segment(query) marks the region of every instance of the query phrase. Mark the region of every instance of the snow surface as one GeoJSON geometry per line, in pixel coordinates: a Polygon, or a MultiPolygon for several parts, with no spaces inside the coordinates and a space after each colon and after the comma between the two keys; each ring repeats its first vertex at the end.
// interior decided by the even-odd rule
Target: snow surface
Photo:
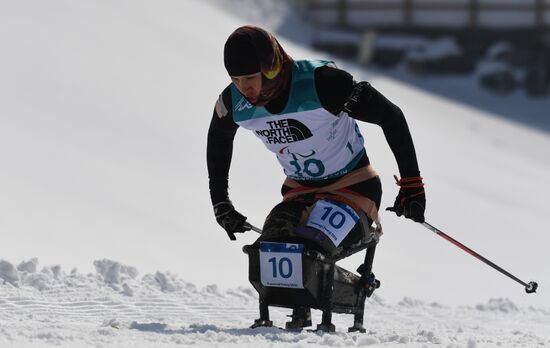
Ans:
{"type": "MultiPolygon", "coordinates": [[[[257,293],[249,287],[221,290],[214,284],[201,289],[173,274],[160,272],[138,276],[136,269],[111,260],[95,260],[96,273],[83,274],[73,271],[67,273],[59,267],[45,267],[37,271],[37,260],[33,259],[15,266],[3,260],[0,264],[0,278],[7,277],[11,279],[2,285],[0,301],[0,347],[35,347],[46,346],[69,347],[169,347],[190,346],[203,347],[226,346],[251,347],[380,346],[424,347],[429,346],[458,347],[497,347],[506,346],[529,347],[550,345],[550,311],[519,307],[508,299],[494,299],[476,306],[449,307],[436,303],[427,303],[407,297],[392,306],[376,295],[367,300],[367,312],[365,320],[369,332],[365,334],[347,333],[346,327],[351,326],[353,315],[333,315],[337,331],[333,334],[309,332],[288,332],[275,328],[248,329],[253,319],[257,317],[257,293]]],[[[283,326],[288,319],[289,309],[271,308],[271,317],[275,325],[283,326]]],[[[320,322],[320,312],[313,311],[313,321],[320,322]]]]}
{"type": "MultiPolygon", "coordinates": [[[[349,318],[336,316],[337,335],[293,334],[245,329],[257,316],[256,296],[247,280],[247,259],[240,249],[256,239],[253,232],[239,236],[238,242],[230,242],[214,220],[209,200],[205,157],[206,135],[216,95],[230,82],[222,65],[223,43],[232,30],[246,21],[213,4],[200,1],[33,1],[0,1],[0,260],[0,306],[0,347],[71,346],[147,346],[187,344],[212,345],[409,345],[481,346],[546,345],[550,301],[547,251],[550,238],[548,226],[550,186],[549,133],[522,125],[523,112],[548,119],[549,100],[531,100],[519,92],[503,100],[473,85],[472,78],[430,78],[421,82],[434,89],[474,98],[472,104],[493,105],[515,123],[490,112],[415,87],[416,79],[396,72],[367,72],[354,64],[336,61],[359,80],[368,80],[404,110],[415,141],[428,196],[427,220],[524,280],[537,280],[541,288],[537,295],[526,295],[522,287],[418,225],[383,212],[384,235],[377,251],[374,270],[383,285],[367,306],[368,335],[348,335],[349,318]]],[[[230,178],[231,197],[237,208],[257,226],[280,199],[281,168],[252,134],[238,132],[230,178]]],[[[283,46],[294,58],[331,58],[305,48],[308,28],[271,2],[233,1],[234,11],[258,15],[249,22],[268,26],[279,35],[283,46]]],[[[370,159],[381,176],[384,188],[383,207],[392,204],[396,191],[392,176],[398,169],[380,128],[362,123],[370,159]]],[[[363,256],[355,254],[340,265],[354,271],[363,256]]],[[[277,323],[282,326],[288,312],[273,310],[277,323]]]]}

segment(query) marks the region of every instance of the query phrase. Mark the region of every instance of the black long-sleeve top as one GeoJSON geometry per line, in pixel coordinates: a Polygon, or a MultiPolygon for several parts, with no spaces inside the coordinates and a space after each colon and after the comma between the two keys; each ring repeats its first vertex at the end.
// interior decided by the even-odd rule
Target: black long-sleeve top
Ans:
{"type": "MultiPolygon", "coordinates": [[[[402,111],[369,84],[363,84],[367,86],[362,91],[354,108],[348,113],[352,118],[362,121],[379,125],[382,129],[389,145],[396,159],[401,177],[420,176],[415,150],[408,126],[402,111]]],[[[215,108],[208,132],[207,151],[207,163],[209,175],[209,184],[212,203],[228,200],[228,176],[232,155],[234,137],[239,126],[233,121],[232,112],[232,99],[229,85],[222,93],[220,98],[223,103],[225,115],[221,118],[215,108]]],[[[322,107],[335,115],[339,114],[343,109],[356,84],[350,74],[343,70],[327,66],[315,69],[315,86],[322,107]]],[[[288,100],[289,87],[264,107],[271,113],[278,113],[283,110],[288,100]]],[[[308,181],[307,186],[321,186],[329,182],[316,182],[308,181]]],[[[366,165],[370,162],[366,155],[358,166],[366,165]]]]}

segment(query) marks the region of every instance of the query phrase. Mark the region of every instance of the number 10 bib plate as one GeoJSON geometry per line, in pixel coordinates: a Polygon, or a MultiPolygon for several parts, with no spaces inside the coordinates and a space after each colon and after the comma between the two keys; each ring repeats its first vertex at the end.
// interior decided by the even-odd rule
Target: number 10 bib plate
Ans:
{"type": "Polygon", "coordinates": [[[264,286],[292,288],[303,288],[302,265],[302,253],[304,249],[304,245],[300,244],[279,243],[271,242],[261,242],[259,251],[260,267],[261,282],[264,286]]]}
{"type": "Polygon", "coordinates": [[[338,247],[359,220],[358,214],[350,207],[346,204],[334,201],[323,200],[319,200],[310,214],[307,226],[308,226],[318,229],[328,236],[335,246],[338,247]]]}

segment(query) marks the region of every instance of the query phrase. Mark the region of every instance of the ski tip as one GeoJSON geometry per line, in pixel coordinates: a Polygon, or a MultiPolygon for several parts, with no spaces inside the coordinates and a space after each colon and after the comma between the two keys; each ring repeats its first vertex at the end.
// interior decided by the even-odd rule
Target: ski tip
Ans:
{"type": "Polygon", "coordinates": [[[532,281],[530,282],[529,282],[525,288],[526,293],[536,293],[537,287],[538,289],[538,284],[536,282],[532,281]]]}

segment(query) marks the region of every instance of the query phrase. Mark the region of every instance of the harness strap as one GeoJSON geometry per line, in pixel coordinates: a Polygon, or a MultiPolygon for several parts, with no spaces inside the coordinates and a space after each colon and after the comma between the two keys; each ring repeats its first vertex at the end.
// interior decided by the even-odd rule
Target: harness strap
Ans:
{"type": "MultiPolygon", "coordinates": [[[[291,188],[283,197],[283,201],[288,201],[296,198],[302,195],[309,194],[323,194],[331,194],[343,198],[343,202],[352,205],[354,208],[359,207],[373,221],[380,227],[378,210],[373,200],[345,188],[347,187],[373,178],[378,175],[371,165],[369,165],[355,170],[344,176],[335,182],[331,184],[321,187],[305,187],[294,180],[287,177],[283,184],[291,188]]],[[[335,197],[331,197],[333,200],[335,197]]]]}

